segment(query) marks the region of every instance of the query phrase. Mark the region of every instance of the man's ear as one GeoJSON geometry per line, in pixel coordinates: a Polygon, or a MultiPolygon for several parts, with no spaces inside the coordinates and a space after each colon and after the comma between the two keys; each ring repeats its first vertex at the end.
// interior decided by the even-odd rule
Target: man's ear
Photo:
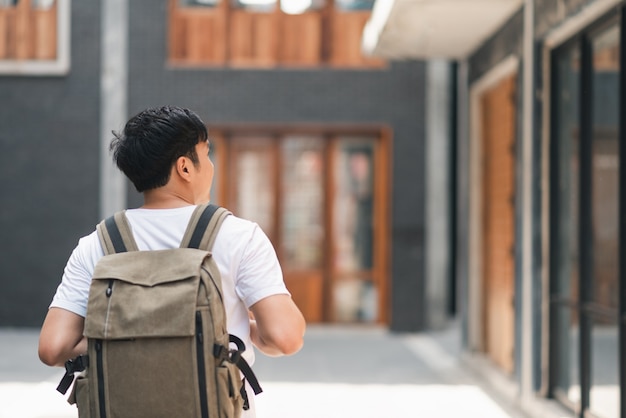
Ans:
{"type": "Polygon", "coordinates": [[[190,181],[191,177],[191,173],[190,166],[193,163],[190,159],[184,156],[180,156],[177,160],[175,164],[175,168],[176,172],[182,179],[186,181],[190,181]]]}

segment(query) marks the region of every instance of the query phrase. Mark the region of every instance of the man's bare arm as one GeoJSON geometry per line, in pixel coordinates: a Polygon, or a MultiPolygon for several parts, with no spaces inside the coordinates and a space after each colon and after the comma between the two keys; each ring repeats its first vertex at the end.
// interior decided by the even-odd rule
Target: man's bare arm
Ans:
{"type": "Polygon", "coordinates": [[[49,309],[40,333],[39,344],[39,356],[42,362],[50,366],[63,366],[67,360],[87,352],[87,340],[83,337],[84,319],[83,317],[67,310],[53,307],[49,309]]]}
{"type": "Polygon", "coordinates": [[[296,353],[302,347],[306,324],[302,314],[289,295],[280,294],[267,297],[254,304],[250,309],[254,318],[250,320],[251,332],[251,337],[255,346],[266,355],[273,356],[288,355],[296,353]]]}

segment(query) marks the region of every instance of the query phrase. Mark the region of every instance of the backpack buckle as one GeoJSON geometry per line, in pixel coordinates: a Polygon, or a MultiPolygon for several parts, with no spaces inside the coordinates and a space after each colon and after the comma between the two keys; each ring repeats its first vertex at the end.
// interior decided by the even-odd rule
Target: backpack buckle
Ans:
{"type": "Polygon", "coordinates": [[[241,358],[241,356],[242,352],[238,350],[230,350],[229,355],[229,361],[234,364],[238,364],[238,363],[241,358]]]}
{"type": "Polygon", "coordinates": [[[57,391],[63,394],[65,394],[73,382],[75,373],[84,371],[88,367],[89,361],[88,355],[81,355],[73,359],[69,359],[65,364],[65,369],[66,371],[59,384],[57,388],[57,391]]]}

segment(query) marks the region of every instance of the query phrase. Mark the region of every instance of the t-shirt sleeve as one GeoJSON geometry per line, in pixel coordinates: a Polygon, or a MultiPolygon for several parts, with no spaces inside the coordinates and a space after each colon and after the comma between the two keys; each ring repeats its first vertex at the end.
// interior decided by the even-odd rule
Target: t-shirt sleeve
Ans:
{"type": "Polygon", "coordinates": [[[57,289],[50,306],[65,309],[83,317],[86,315],[89,290],[92,276],[95,264],[104,254],[95,230],[93,233],[80,239],[78,245],[73,251],[65,267],[61,282],[57,289]]]}
{"type": "Polygon", "coordinates": [[[243,251],[236,277],[236,291],[238,295],[244,302],[248,309],[257,302],[269,296],[280,294],[290,294],[285,285],[283,278],[282,271],[273,247],[270,241],[263,231],[256,224],[251,232],[249,240],[243,251]]]}

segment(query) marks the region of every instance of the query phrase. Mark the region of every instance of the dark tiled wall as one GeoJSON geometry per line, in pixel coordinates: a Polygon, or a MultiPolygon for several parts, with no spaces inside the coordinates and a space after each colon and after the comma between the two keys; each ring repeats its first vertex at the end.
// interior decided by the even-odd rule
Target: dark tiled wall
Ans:
{"type": "Polygon", "coordinates": [[[72,29],[71,70],[68,76],[33,77],[27,76],[0,76],[0,278],[0,326],[39,326],[62,274],[65,261],[81,236],[91,231],[98,219],[98,146],[99,124],[99,5],[92,2],[72,2],[72,29]]]}
{"type": "MultiPolygon", "coordinates": [[[[390,126],[393,130],[392,199],[392,257],[390,284],[392,329],[413,330],[422,326],[423,235],[424,155],[424,65],[419,62],[398,62],[383,70],[290,70],[170,69],[166,62],[167,37],[166,0],[134,0],[130,2],[129,89],[129,113],[133,114],[147,106],[175,104],[195,109],[207,123],[254,122],[291,123],[378,123],[390,126]]],[[[72,2],[72,61],[70,75],[58,77],[0,77],[0,166],[2,201],[0,208],[1,247],[0,256],[0,326],[39,326],[58,283],[67,258],[81,236],[92,231],[98,220],[99,146],[100,2],[72,2]]],[[[132,190],[128,195],[131,206],[139,202],[132,190]]]]}
{"type": "MultiPolygon", "coordinates": [[[[470,69],[469,79],[470,83],[476,80],[500,61],[510,55],[515,55],[522,58],[523,39],[524,11],[522,7],[516,14],[474,52],[469,59],[470,69]]],[[[592,0],[534,0],[534,12],[535,38],[538,42],[567,19],[577,14],[595,1],[592,0]]]]}
{"type": "Polygon", "coordinates": [[[468,61],[469,63],[469,82],[470,84],[478,79],[500,62],[512,54],[521,58],[522,54],[523,36],[523,8],[516,13],[509,20],[472,54],[468,61]]]}
{"type": "Polygon", "coordinates": [[[544,37],[551,30],[566,19],[580,12],[583,8],[594,2],[593,0],[535,0],[534,12],[535,16],[535,37],[539,39],[544,37]]]}
{"type": "MultiPolygon", "coordinates": [[[[411,330],[421,326],[423,264],[424,128],[424,65],[418,62],[398,62],[383,70],[284,69],[272,70],[186,69],[168,69],[166,57],[167,22],[166,17],[166,2],[162,0],[132,0],[130,14],[130,112],[135,113],[146,107],[165,104],[174,104],[195,109],[207,123],[254,122],[287,123],[379,123],[389,125],[393,130],[392,247],[392,304],[393,328],[411,330]]],[[[130,201],[137,201],[131,191],[130,201]]]]}

